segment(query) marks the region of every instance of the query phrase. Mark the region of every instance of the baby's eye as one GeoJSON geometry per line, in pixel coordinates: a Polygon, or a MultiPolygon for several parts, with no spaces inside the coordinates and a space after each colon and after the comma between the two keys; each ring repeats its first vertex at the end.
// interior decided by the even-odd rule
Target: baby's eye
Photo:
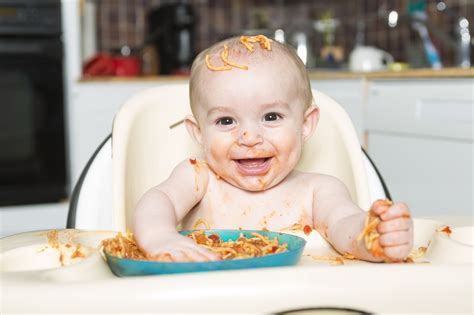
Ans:
{"type": "Polygon", "coordinates": [[[234,123],[234,119],[230,117],[221,117],[223,118],[219,118],[216,123],[219,125],[232,125],[234,123]]]}
{"type": "Polygon", "coordinates": [[[274,112],[269,113],[265,114],[264,119],[266,121],[275,121],[282,118],[283,117],[279,114],[274,112]]]}

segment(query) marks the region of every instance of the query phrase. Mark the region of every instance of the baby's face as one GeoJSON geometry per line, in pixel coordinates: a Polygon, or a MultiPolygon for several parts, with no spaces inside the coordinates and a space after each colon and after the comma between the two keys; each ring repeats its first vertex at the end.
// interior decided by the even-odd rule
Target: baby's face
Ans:
{"type": "Polygon", "coordinates": [[[267,65],[251,65],[247,71],[237,69],[219,72],[207,72],[203,75],[205,81],[201,82],[202,102],[195,107],[195,115],[200,127],[201,139],[207,162],[213,171],[232,185],[248,191],[260,191],[274,186],[283,180],[294,168],[300,157],[303,141],[302,132],[305,110],[302,98],[297,96],[294,88],[296,84],[294,75],[267,65]]]}

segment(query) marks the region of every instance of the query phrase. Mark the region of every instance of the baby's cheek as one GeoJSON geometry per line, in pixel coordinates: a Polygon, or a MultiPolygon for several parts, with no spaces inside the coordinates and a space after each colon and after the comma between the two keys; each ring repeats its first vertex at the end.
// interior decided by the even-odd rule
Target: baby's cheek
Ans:
{"type": "Polygon", "coordinates": [[[289,162],[293,162],[299,158],[299,155],[301,151],[301,143],[300,139],[297,138],[292,135],[282,135],[282,136],[279,140],[278,144],[278,148],[280,155],[286,157],[285,161],[289,162]]]}
{"type": "Polygon", "coordinates": [[[223,152],[218,149],[219,146],[214,144],[213,145],[211,144],[208,149],[208,152],[211,156],[214,159],[222,153],[223,152]]]}
{"type": "Polygon", "coordinates": [[[206,158],[208,161],[213,161],[218,163],[222,163],[227,159],[230,149],[235,141],[231,135],[225,137],[215,137],[211,138],[207,141],[205,145],[205,150],[206,158]]]}
{"type": "Polygon", "coordinates": [[[225,148],[227,144],[225,143],[228,142],[221,139],[212,139],[209,144],[208,147],[209,154],[213,157],[216,158],[225,154],[225,152],[224,148],[225,148]]]}
{"type": "Polygon", "coordinates": [[[292,148],[297,145],[301,145],[301,141],[300,136],[299,138],[296,131],[295,133],[293,129],[289,129],[293,132],[288,132],[289,130],[285,129],[286,130],[281,130],[281,132],[272,132],[267,135],[268,139],[272,139],[273,142],[278,141],[281,147],[285,147],[289,149],[292,148]]]}

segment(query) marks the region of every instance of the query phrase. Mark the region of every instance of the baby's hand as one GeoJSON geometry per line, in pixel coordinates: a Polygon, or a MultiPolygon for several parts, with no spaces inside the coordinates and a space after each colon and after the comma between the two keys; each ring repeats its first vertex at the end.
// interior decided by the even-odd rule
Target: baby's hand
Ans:
{"type": "Polygon", "coordinates": [[[409,254],[413,245],[413,224],[408,207],[405,203],[397,202],[392,204],[386,200],[376,200],[373,204],[371,209],[372,213],[378,216],[381,222],[377,225],[377,230],[380,235],[378,240],[379,244],[383,249],[384,255],[389,261],[403,261],[409,254]]]}
{"type": "Polygon", "coordinates": [[[173,231],[169,232],[165,232],[161,233],[159,238],[142,247],[143,250],[147,253],[147,257],[153,260],[164,261],[196,262],[197,261],[211,261],[221,259],[216,254],[197,244],[190,238],[173,231]]]}

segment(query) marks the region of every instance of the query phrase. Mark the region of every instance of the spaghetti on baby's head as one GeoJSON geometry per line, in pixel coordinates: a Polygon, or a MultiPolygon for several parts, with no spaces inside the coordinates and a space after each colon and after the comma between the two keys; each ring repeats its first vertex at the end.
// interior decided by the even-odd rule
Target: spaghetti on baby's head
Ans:
{"type": "MultiPolygon", "coordinates": [[[[286,76],[291,79],[291,85],[296,93],[301,96],[301,105],[307,108],[312,104],[312,96],[310,82],[305,66],[292,47],[278,42],[267,39],[270,49],[265,48],[264,40],[253,42],[245,41],[246,36],[238,36],[221,41],[213,45],[199,54],[194,61],[191,69],[190,86],[190,101],[193,114],[195,114],[195,107],[202,103],[206,93],[213,92],[206,89],[206,84],[213,75],[224,80],[226,75],[251,75],[256,67],[272,67],[279,71],[281,76],[286,76]],[[225,49],[228,53],[228,59],[237,66],[230,66],[223,60],[222,55],[225,49]],[[225,76],[218,72],[228,72],[225,76]],[[253,48],[253,50],[249,50],[249,46],[253,48]],[[238,74],[235,72],[242,72],[238,74]]],[[[277,87],[269,86],[266,88],[279,88],[277,87]]],[[[265,38],[262,34],[254,37],[261,36],[265,38]]]]}

